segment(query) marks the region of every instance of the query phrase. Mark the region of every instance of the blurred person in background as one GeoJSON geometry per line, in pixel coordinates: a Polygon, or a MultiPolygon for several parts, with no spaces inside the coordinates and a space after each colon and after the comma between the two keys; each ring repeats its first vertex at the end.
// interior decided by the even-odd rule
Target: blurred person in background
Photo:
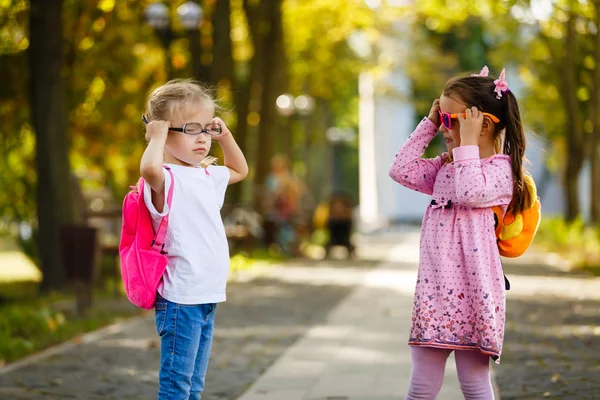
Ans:
{"type": "Polygon", "coordinates": [[[348,257],[354,257],[355,253],[355,247],[351,241],[351,237],[353,230],[354,221],[353,214],[353,202],[349,194],[342,192],[334,192],[331,196],[327,206],[326,226],[328,234],[328,240],[325,246],[326,253],[326,257],[330,256],[331,249],[335,246],[341,246],[346,248],[348,253],[348,257]]]}
{"type": "Polygon", "coordinates": [[[307,191],[303,182],[290,171],[288,158],[284,155],[278,154],[271,159],[271,172],[267,175],[265,183],[265,239],[267,245],[276,244],[284,255],[299,256],[299,240],[298,227],[301,221],[303,213],[302,206],[302,199],[307,191]]]}

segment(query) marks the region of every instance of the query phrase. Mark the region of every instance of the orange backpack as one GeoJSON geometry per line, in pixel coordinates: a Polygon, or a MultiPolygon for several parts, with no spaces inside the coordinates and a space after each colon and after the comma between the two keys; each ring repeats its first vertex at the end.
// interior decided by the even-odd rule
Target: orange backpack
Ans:
{"type": "Polygon", "coordinates": [[[525,174],[524,185],[529,194],[530,203],[526,205],[525,209],[520,213],[516,215],[509,211],[504,214],[502,208],[498,206],[491,207],[495,214],[496,224],[496,234],[499,251],[501,256],[511,258],[519,257],[528,249],[532,242],[538,229],[541,218],[541,206],[534,180],[530,175],[525,174]]]}

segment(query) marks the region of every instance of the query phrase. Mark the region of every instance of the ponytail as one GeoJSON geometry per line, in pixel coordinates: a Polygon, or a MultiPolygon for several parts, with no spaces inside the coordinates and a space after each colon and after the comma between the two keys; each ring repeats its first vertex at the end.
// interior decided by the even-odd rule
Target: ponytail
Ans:
{"type": "Polygon", "coordinates": [[[450,80],[446,85],[443,92],[445,96],[456,94],[467,107],[476,107],[480,110],[497,116],[500,120],[494,127],[495,150],[499,153],[503,142],[502,153],[510,157],[513,180],[513,193],[512,200],[508,207],[508,211],[517,214],[522,212],[531,199],[528,199],[529,194],[524,181],[526,172],[523,166],[525,158],[526,139],[517,101],[514,95],[509,89],[504,77],[504,70],[497,80],[487,75],[485,69],[479,74],[475,75],[458,77],[450,80]],[[504,139],[502,142],[502,132],[504,132],[504,139]]]}
{"type": "Polygon", "coordinates": [[[506,120],[504,144],[503,153],[510,156],[511,160],[513,179],[513,198],[509,205],[508,210],[515,214],[522,212],[529,199],[527,199],[528,194],[524,184],[524,178],[525,170],[523,166],[523,161],[525,157],[526,139],[524,129],[521,120],[518,104],[516,99],[512,92],[508,91],[504,93],[505,111],[505,116],[506,120]]]}

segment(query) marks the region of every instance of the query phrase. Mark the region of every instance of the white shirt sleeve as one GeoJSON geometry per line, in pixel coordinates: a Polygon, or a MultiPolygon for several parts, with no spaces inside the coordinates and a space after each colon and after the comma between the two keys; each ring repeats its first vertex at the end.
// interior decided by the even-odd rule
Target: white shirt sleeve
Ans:
{"type": "Polygon", "coordinates": [[[164,193],[165,192],[163,209],[162,213],[159,213],[154,206],[152,199],[152,190],[148,182],[144,181],[144,200],[147,207],[154,222],[160,222],[161,218],[165,216],[169,213],[169,208],[167,203],[167,199],[169,190],[171,183],[171,176],[169,172],[163,167],[163,171],[165,179],[164,184],[165,184],[164,193]]]}
{"type": "Polygon", "coordinates": [[[230,176],[230,172],[228,168],[224,166],[208,166],[207,169],[211,177],[214,181],[215,185],[215,190],[217,198],[221,208],[224,202],[226,190],[229,182],[230,176]]]}

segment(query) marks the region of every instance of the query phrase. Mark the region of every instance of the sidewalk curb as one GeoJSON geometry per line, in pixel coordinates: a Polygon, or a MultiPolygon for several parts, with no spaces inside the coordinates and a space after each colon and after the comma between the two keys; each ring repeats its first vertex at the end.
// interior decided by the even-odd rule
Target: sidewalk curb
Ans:
{"type": "Polygon", "coordinates": [[[38,362],[55,355],[64,353],[79,346],[92,343],[112,334],[124,331],[129,325],[133,325],[147,318],[148,314],[144,314],[125,319],[91,332],[81,335],[62,343],[33,354],[0,368],[0,376],[9,373],[38,362]]]}
{"type": "MultiPolygon", "coordinates": [[[[67,340],[15,361],[0,367],[0,376],[12,372],[41,361],[55,355],[63,353],[82,345],[92,343],[112,334],[124,331],[129,325],[133,325],[145,319],[154,310],[140,310],[141,315],[134,315],[125,319],[75,337],[67,340]]],[[[250,270],[243,270],[234,272],[228,282],[245,282],[256,278],[267,269],[265,265],[261,264],[250,270]]],[[[276,265],[283,265],[283,262],[276,265]]]]}
{"type": "MultiPolygon", "coordinates": [[[[64,341],[60,343],[0,367],[0,376],[12,372],[41,361],[55,355],[64,353],[79,346],[95,342],[109,335],[124,331],[129,325],[133,325],[145,319],[154,310],[140,310],[141,315],[134,315],[122,320],[64,341]]],[[[267,272],[272,265],[270,264],[259,263],[251,269],[233,272],[227,282],[246,282],[258,278],[267,272]]],[[[280,266],[285,265],[284,261],[274,264],[280,266]]]]}

